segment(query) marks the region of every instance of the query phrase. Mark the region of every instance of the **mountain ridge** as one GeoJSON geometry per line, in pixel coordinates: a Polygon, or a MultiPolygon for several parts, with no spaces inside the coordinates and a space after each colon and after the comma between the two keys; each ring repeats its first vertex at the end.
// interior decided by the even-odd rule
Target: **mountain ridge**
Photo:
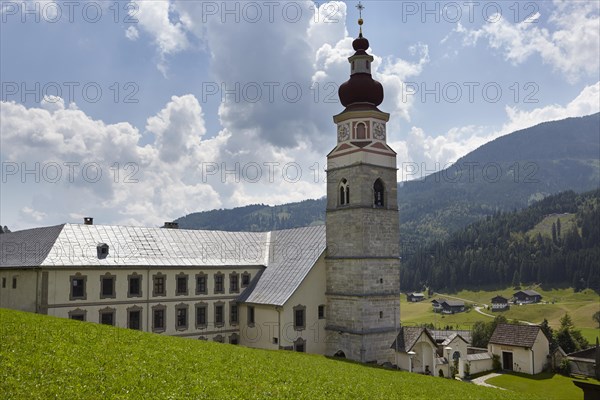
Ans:
{"type": "MultiPolygon", "coordinates": [[[[550,195],[568,190],[579,192],[600,188],[600,112],[587,116],[546,122],[496,138],[459,159],[453,166],[418,180],[398,183],[398,194],[402,251],[410,253],[412,248],[447,238],[449,234],[474,222],[500,211],[508,211],[523,208],[550,195]]],[[[274,206],[253,205],[226,210],[215,210],[189,214],[176,220],[182,228],[262,231],[292,228],[325,223],[325,197],[274,206]]]]}

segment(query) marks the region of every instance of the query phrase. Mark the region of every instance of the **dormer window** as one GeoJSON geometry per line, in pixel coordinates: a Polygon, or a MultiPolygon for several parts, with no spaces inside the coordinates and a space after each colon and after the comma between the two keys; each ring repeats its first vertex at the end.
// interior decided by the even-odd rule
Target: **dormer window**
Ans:
{"type": "Polygon", "coordinates": [[[101,243],[97,245],[97,255],[98,259],[103,259],[107,257],[109,253],[109,246],[105,243],[101,243]]]}
{"type": "Polygon", "coordinates": [[[346,179],[342,179],[342,180],[339,187],[339,204],[342,205],[346,205],[350,203],[350,188],[348,183],[346,179]]]}

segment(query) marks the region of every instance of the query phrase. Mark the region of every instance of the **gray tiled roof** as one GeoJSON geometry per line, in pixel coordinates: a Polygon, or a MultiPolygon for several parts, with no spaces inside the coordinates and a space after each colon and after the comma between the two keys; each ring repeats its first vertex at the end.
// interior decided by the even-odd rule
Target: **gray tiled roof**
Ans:
{"type": "Polygon", "coordinates": [[[253,290],[246,291],[238,300],[249,303],[262,304],[283,305],[295,291],[325,250],[325,225],[271,232],[271,245],[270,262],[253,290]]]}
{"type": "Polygon", "coordinates": [[[463,306],[465,305],[464,301],[447,299],[449,300],[443,300],[445,301],[441,302],[442,304],[445,303],[449,306],[452,307],[456,307],[463,306]]]}
{"type": "Polygon", "coordinates": [[[64,225],[53,226],[26,230],[0,234],[0,268],[5,266],[28,267],[40,266],[51,251],[64,226],[64,225]]]}
{"type": "Polygon", "coordinates": [[[451,336],[458,334],[466,341],[471,344],[471,331],[467,330],[434,330],[428,329],[428,330],[436,342],[442,342],[446,340],[451,336]]]}
{"type": "Polygon", "coordinates": [[[459,334],[458,333],[454,333],[449,336],[441,343],[443,346],[447,346],[450,343],[457,337],[458,337],[464,341],[464,342],[469,343],[468,341],[459,334]]]}
{"type": "Polygon", "coordinates": [[[535,325],[499,324],[496,328],[491,337],[489,343],[504,345],[509,345],[528,348],[532,347],[538,334],[540,331],[540,327],[535,325]]]}
{"type": "Polygon", "coordinates": [[[488,352],[486,352],[484,353],[469,354],[466,356],[466,360],[469,361],[484,360],[493,358],[492,354],[488,352]]]}
{"type": "Polygon", "coordinates": [[[520,293],[523,293],[528,296],[541,296],[541,294],[533,290],[523,290],[519,291],[514,294],[515,296],[520,293]]]}
{"type": "Polygon", "coordinates": [[[407,352],[411,350],[423,332],[430,338],[430,339],[435,346],[435,342],[428,331],[428,330],[422,327],[406,327],[404,326],[400,328],[400,331],[396,339],[391,346],[391,348],[400,352],[407,352]]]}

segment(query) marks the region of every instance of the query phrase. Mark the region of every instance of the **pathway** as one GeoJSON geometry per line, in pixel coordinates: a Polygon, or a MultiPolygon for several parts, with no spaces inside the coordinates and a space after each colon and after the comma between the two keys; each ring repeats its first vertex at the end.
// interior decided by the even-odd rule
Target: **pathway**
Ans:
{"type": "Polygon", "coordinates": [[[491,373],[486,375],[485,375],[475,379],[471,380],[471,383],[482,386],[490,387],[502,390],[506,390],[506,389],[489,384],[485,382],[488,379],[498,376],[502,375],[498,373],[491,373]]]}

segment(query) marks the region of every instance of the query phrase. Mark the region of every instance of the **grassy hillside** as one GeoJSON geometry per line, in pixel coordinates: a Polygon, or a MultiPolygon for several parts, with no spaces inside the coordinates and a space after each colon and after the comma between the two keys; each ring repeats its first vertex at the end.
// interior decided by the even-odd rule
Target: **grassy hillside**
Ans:
{"type": "Polygon", "coordinates": [[[552,238],[552,227],[559,219],[561,226],[561,237],[563,235],[574,227],[577,228],[576,219],[576,214],[572,213],[565,213],[561,214],[554,214],[546,216],[544,219],[533,228],[527,232],[527,235],[532,238],[536,237],[539,232],[543,237],[552,238]]]}
{"type": "MultiPolygon", "coordinates": [[[[572,383],[574,379],[560,375],[546,372],[537,375],[533,377],[529,375],[518,373],[509,373],[494,377],[486,380],[486,382],[495,386],[504,388],[522,393],[524,399],[528,398],[529,394],[534,394],[542,392],[546,395],[548,400],[572,400],[583,399],[583,391],[572,383]]],[[[585,382],[593,384],[599,384],[595,379],[586,379],[585,382]]]]}
{"type": "Polygon", "coordinates": [[[100,325],[0,309],[0,399],[46,399],[50,398],[71,399],[245,399],[436,399],[495,399],[517,400],[522,397],[517,393],[481,387],[461,382],[378,368],[311,355],[282,351],[264,351],[229,345],[163,336],[100,325]]]}
{"type": "MultiPolygon", "coordinates": [[[[590,343],[595,343],[595,338],[600,335],[597,324],[592,320],[592,315],[600,309],[600,296],[590,289],[575,293],[572,288],[564,289],[543,289],[536,286],[535,290],[542,294],[544,302],[550,302],[550,304],[537,304],[518,306],[511,306],[510,310],[500,313],[484,312],[495,315],[501,314],[510,320],[517,319],[537,323],[541,323],[545,317],[551,326],[557,329],[560,325],[559,320],[568,311],[577,329],[581,329],[582,333],[590,343]]],[[[490,317],[478,313],[474,310],[464,313],[442,316],[433,312],[429,300],[419,303],[407,303],[404,296],[401,300],[401,314],[402,322],[410,324],[433,323],[437,326],[443,327],[447,325],[458,326],[467,330],[476,321],[489,321],[490,317]]],[[[512,287],[501,290],[480,290],[476,291],[464,290],[447,295],[447,297],[454,297],[466,300],[474,305],[490,304],[491,298],[498,294],[510,298],[515,291],[512,287]]],[[[431,298],[444,297],[442,293],[431,298]]]]}

